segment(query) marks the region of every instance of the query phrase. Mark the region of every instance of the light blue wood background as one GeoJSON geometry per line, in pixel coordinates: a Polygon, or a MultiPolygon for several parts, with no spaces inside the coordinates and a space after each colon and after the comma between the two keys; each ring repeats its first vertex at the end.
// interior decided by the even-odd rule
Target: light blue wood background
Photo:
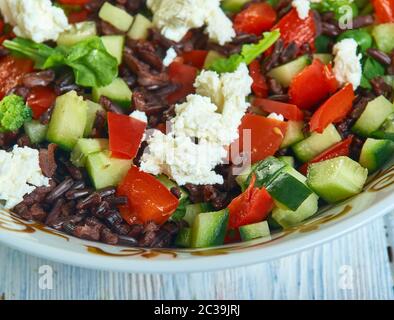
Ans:
{"type": "Polygon", "coordinates": [[[393,289],[392,266],[389,262],[387,249],[390,244],[394,248],[394,215],[379,219],[360,229],[330,243],[287,257],[267,263],[241,268],[216,272],[172,275],[153,275],[114,273],[88,270],[56,263],[24,254],[0,245],[0,297],[7,299],[249,299],[393,299],[393,289]],[[54,271],[53,290],[39,290],[39,268],[43,265],[50,265],[54,271]]]}

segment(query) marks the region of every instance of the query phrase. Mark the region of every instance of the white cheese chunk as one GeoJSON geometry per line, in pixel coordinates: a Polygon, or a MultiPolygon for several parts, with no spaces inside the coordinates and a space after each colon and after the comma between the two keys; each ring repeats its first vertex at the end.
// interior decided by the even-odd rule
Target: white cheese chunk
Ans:
{"type": "Polygon", "coordinates": [[[362,54],[357,54],[357,50],[358,44],[354,39],[344,39],[336,44],[333,49],[333,54],[335,55],[334,62],[334,66],[333,71],[336,78],[340,84],[351,83],[355,91],[359,86],[361,82],[362,74],[362,69],[361,62],[362,54]]]}
{"type": "Polygon", "coordinates": [[[16,145],[10,153],[3,150],[0,151],[0,201],[4,203],[4,207],[8,209],[12,208],[23,200],[23,196],[32,192],[37,187],[49,185],[49,179],[43,175],[39,165],[39,154],[38,150],[25,147],[21,148],[16,145]]]}
{"type": "Polygon", "coordinates": [[[138,110],[136,110],[134,111],[130,114],[130,117],[132,117],[143,122],[147,123],[148,121],[147,115],[145,114],[146,113],[138,110]]]}
{"type": "Polygon", "coordinates": [[[274,119],[280,121],[284,121],[284,119],[283,115],[275,113],[272,113],[268,115],[267,118],[274,119]]]}
{"type": "Polygon", "coordinates": [[[61,8],[52,5],[51,0],[0,0],[0,10],[5,21],[15,27],[13,30],[17,36],[30,39],[39,43],[50,40],[56,41],[60,34],[64,31],[70,28],[67,17],[61,8]]]}
{"type": "Polygon", "coordinates": [[[169,39],[178,42],[183,38],[190,29],[206,26],[205,31],[211,40],[222,45],[232,40],[235,36],[235,32],[232,26],[231,20],[225,15],[220,6],[220,0],[147,0],[147,6],[154,12],[153,23],[157,28],[161,30],[162,34],[169,39]]]}
{"type": "Polygon", "coordinates": [[[310,1],[308,0],[294,0],[292,1],[292,5],[297,11],[298,15],[300,19],[304,20],[309,16],[310,6],[310,1]]]}
{"type": "Polygon", "coordinates": [[[163,173],[175,180],[180,186],[187,183],[200,184],[210,184],[223,183],[223,177],[213,172],[214,168],[225,160],[227,154],[226,147],[238,138],[238,128],[249,105],[246,101],[246,97],[251,93],[252,80],[249,75],[247,66],[243,64],[233,73],[227,73],[220,76],[214,72],[204,70],[195,81],[197,94],[189,95],[184,103],[176,105],[175,109],[176,115],[171,121],[171,127],[167,136],[157,130],[148,140],[148,147],[143,154],[141,164],[141,170],[155,175],[163,173]]]}
{"type": "Polygon", "coordinates": [[[177,56],[177,54],[174,48],[173,49],[172,47],[167,50],[165,58],[163,60],[163,64],[166,68],[167,67],[174,61],[177,56]]]}

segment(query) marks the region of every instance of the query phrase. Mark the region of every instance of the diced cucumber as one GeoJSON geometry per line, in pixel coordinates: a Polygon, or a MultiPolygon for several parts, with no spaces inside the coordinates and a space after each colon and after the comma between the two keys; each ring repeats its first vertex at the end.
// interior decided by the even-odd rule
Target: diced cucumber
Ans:
{"type": "Polygon", "coordinates": [[[58,144],[62,148],[70,151],[79,139],[83,137],[87,119],[87,102],[83,100],[83,98],[77,95],[76,91],[71,91],[58,97],[50,120],[46,137],[48,141],[58,144]]]}
{"type": "Polygon", "coordinates": [[[294,168],[295,166],[295,161],[294,157],[290,156],[281,156],[277,158],[282,161],[286,164],[294,168]]]}
{"type": "Polygon", "coordinates": [[[235,179],[237,183],[241,188],[242,191],[245,191],[248,186],[248,184],[250,180],[248,179],[250,175],[254,170],[258,163],[256,163],[251,166],[246,168],[242,173],[238,175],[235,179]]]}
{"type": "Polygon", "coordinates": [[[380,168],[388,161],[394,156],[394,142],[390,140],[379,140],[368,138],[364,144],[361,153],[359,161],[362,166],[368,169],[369,172],[372,173],[380,168]]]}
{"type": "Polygon", "coordinates": [[[273,220],[277,222],[280,226],[284,228],[288,228],[296,225],[300,223],[310,217],[314,215],[318,210],[318,196],[313,192],[301,205],[296,211],[292,211],[286,208],[279,207],[273,208],[272,216],[273,220]]]}
{"type": "Polygon", "coordinates": [[[107,86],[98,88],[93,88],[92,93],[92,97],[95,102],[98,102],[101,96],[104,96],[110,99],[117,104],[122,107],[126,108],[130,107],[132,96],[132,92],[125,81],[120,78],[116,78],[112,83],[107,86]]]}
{"type": "Polygon", "coordinates": [[[213,209],[209,203],[198,203],[196,204],[190,204],[186,206],[186,212],[184,217],[182,218],[189,224],[187,225],[192,226],[194,222],[197,215],[204,212],[209,212],[213,209]]]}
{"type": "Polygon", "coordinates": [[[73,164],[78,167],[84,167],[86,163],[87,158],[90,154],[102,151],[108,149],[109,144],[108,139],[79,139],[71,153],[70,159],[73,164]]]}
{"type": "Polygon", "coordinates": [[[310,63],[310,59],[306,56],[301,56],[295,60],[278,67],[274,68],[268,72],[268,76],[273,78],[278,81],[281,85],[288,88],[293,78],[303,70],[310,63]]]}
{"type": "Polygon", "coordinates": [[[390,114],[394,112],[394,107],[392,103],[383,96],[380,96],[369,102],[366,108],[359,118],[356,122],[352,129],[356,134],[366,137],[369,137],[373,132],[378,130],[386,120],[390,114]]]}
{"type": "Polygon", "coordinates": [[[86,163],[86,167],[93,184],[96,189],[100,189],[112,186],[117,186],[123,179],[127,174],[132,164],[132,160],[127,160],[121,159],[111,158],[108,151],[103,151],[95,153],[88,155],[86,163]]]}
{"type": "Polygon", "coordinates": [[[394,141],[394,113],[388,117],[380,128],[376,131],[371,134],[372,137],[378,139],[387,139],[393,141],[394,141]]]}
{"type": "Polygon", "coordinates": [[[266,237],[270,237],[270,231],[269,226],[267,221],[263,221],[261,222],[247,225],[239,227],[240,234],[242,241],[247,241],[259,238],[266,237]]]}
{"type": "Polygon", "coordinates": [[[203,68],[208,70],[214,61],[225,57],[217,51],[210,50],[207,55],[205,59],[204,66],[203,68]]]}
{"type": "Polygon", "coordinates": [[[109,3],[110,2],[105,2],[103,6],[101,8],[99,12],[99,17],[103,20],[109,23],[121,31],[126,32],[129,30],[133,22],[133,16],[129,14],[124,10],[109,3]]]}
{"type": "Polygon", "coordinates": [[[191,228],[185,227],[187,228],[182,228],[179,232],[175,241],[175,245],[178,247],[186,248],[190,247],[191,239],[191,228]]]}
{"type": "Polygon", "coordinates": [[[394,23],[385,23],[383,24],[377,24],[373,27],[372,34],[373,37],[379,50],[384,51],[382,52],[390,53],[394,48],[394,23]]]}
{"type": "Polygon", "coordinates": [[[304,139],[305,138],[304,134],[303,129],[305,125],[304,122],[300,121],[288,121],[288,125],[286,133],[283,141],[280,147],[281,148],[286,148],[304,139]]]}
{"type": "Polygon", "coordinates": [[[251,0],[223,0],[221,5],[222,5],[223,10],[233,13],[240,11],[244,5],[250,1],[251,0]]]}
{"type": "Polygon", "coordinates": [[[348,198],[361,192],[368,175],[368,170],[364,168],[357,162],[347,157],[342,156],[336,158],[312,164],[309,166],[307,183],[316,193],[326,201],[330,203],[334,203],[348,198]]]}
{"type": "Polygon", "coordinates": [[[201,213],[197,215],[192,227],[191,236],[191,248],[203,248],[221,245],[224,243],[226,233],[229,219],[229,215],[228,208],[220,211],[215,212],[201,213]]]}
{"type": "Polygon", "coordinates": [[[109,35],[107,36],[102,36],[101,38],[104,45],[109,54],[110,54],[117,59],[119,66],[122,62],[123,53],[125,42],[125,36],[121,35],[109,35]]]}
{"type": "Polygon", "coordinates": [[[85,128],[84,133],[84,137],[88,137],[91,135],[96,118],[97,112],[102,111],[104,111],[104,109],[100,104],[92,102],[93,101],[87,100],[88,107],[87,110],[87,119],[85,128]]]}
{"type": "Polygon", "coordinates": [[[86,21],[78,23],[72,25],[70,30],[65,31],[58,36],[57,43],[58,45],[71,46],[80,42],[84,40],[88,39],[97,35],[97,30],[95,21],[86,21]]]}
{"type": "Polygon", "coordinates": [[[313,56],[314,59],[318,59],[325,64],[328,64],[332,62],[334,58],[333,55],[329,54],[319,53],[315,54],[313,56]]]}
{"type": "Polygon", "coordinates": [[[299,142],[292,147],[294,152],[298,159],[303,162],[307,162],[327,149],[333,145],[341,141],[341,137],[334,125],[330,124],[321,134],[314,132],[307,138],[299,142]]]}
{"type": "Polygon", "coordinates": [[[31,143],[36,144],[43,142],[45,140],[47,131],[48,129],[48,125],[41,124],[40,122],[36,120],[31,120],[33,121],[25,122],[24,127],[25,132],[29,138],[31,143]]]}
{"type": "MultiPolygon", "coordinates": [[[[286,165],[285,163],[281,161],[274,157],[269,157],[264,160],[257,163],[254,167],[252,172],[256,177],[256,182],[255,186],[260,188],[261,187],[267,187],[275,178],[286,165]]],[[[251,173],[248,178],[244,187],[246,189],[249,185],[251,177],[251,173]]]]}
{"type": "Polygon", "coordinates": [[[281,171],[266,187],[267,190],[274,199],[284,205],[288,208],[293,211],[297,210],[306,199],[312,194],[312,190],[306,186],[303,182],[286,172],[281,171]]]}
{"type": "Polygon", "coordinates": [[[137,14],[135,17],[134,22],[132,26],[127,35],[132,39],[135,40],[143,40],[147,39],[149,34],[149,29],[153,28],[153,23],[147,18],[141,14],[137,14]]]}

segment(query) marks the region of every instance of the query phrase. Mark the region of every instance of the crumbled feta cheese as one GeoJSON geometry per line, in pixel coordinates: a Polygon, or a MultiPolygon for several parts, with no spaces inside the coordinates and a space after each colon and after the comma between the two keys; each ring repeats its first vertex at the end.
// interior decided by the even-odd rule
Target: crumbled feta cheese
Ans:
{"type": "Polygon", "coordinates": [[[67,17],[62,9],[52,5],[51,0],[0,0],[0,10],[5,21],[6,22],[14,26],[13,30],[16,35],[22,37],[27,38],[39,43],[50,40],[56,41],[60,33],[70,28],[67,17]]]}
{"type": "Polygon", "coordinates": [[[130,117],[132,117],[143,122],[147,123],[148,121],[147,115],[145,114],[146,113],[138,110],[136,110],[134,111],[130,114],[130,117]]]}
{"type": "Polygon", "coordinates": [[[37,187],[49,185],[49,179],[44,176],[43,175],[39,165],[39,153],[36,149],[32,149],[27,147],[21,148],[16,145],[10,153],[3,150],[0,151],[0,201],[4,201],[5,203],[4,207],[8,209],[12,208],[23,200],[23,196],[32,192],[37,187]]]}
{"type": "Polygon", "coordinates": [[[141,169],[146,172],[157,175],[163,173],[174,179],[180,186],[187,183],[200,184],[208,184],[223,183],[223,177],[212,171],[217,165],[222,163],[227,154],[226,147],[238,138],[238,127],[249,105],[246,101],[246,97],[251,93],[252,80],[249,75],[247,65],[243,64],[233,73],[228,73],[220,76],[214,72],[204,70],[197,78],[195,84],[197,94],[188,96],[185,103],[180,104],[175,107],[176,116],[171,120],[171,129],[167,136],[158,131],[148,138],[148,147],[142,156],[141,169]],[[198,143],[193,139],[198,138],[198,143]]]}
{"type": "Polygon", "coordinates": [[[272,114],[269,114],[267,118],[274,119],[280,121],[284,121],[284,119],[283,115],[275,113],[270,113],[272,114]]]}
{"type": "Polygon", "coordinates": [[[295,9],[296,8],[298,15],[300,19],[304,20],[309,16],[310,6],[310,1],[308,0],[293,0],[292,5],[295,9]]]}
{"type": "Polygon", "coordinates": [[[362,54],[357,54],[357,50],[358,44],[354,39],[344,39],[336,44],[333,49],[333,54],[335,55],[334,62],[334,66],[333,71],[336,78],[340,84],[350,83],[353,85],[353,89],[356,90],[359,86],[361,82],[362,74],[362,69],[361,62],[362,54]]]}
{"type": "Polygon", "coordinates": [[[163,61],[163,65],[167,67],[174,61],[177,56],[177,54],[175,50],[172,47],[167,50],[166,55],[163,61]]]}
{"type": "Polygon", "coordinates": [[[169,39],[178,42],[183,38],[190,29],[199,28],[206,25],[206,32],[211,40],[216,42],[222,45],[232,40],[235,36],[235,32],[232,27],[232,23],[222,10],[220,6],[220,0],[148,0],[147,5],[154,12],[153,22],[156,27],[161,30],[162,34],[169,39]]]}

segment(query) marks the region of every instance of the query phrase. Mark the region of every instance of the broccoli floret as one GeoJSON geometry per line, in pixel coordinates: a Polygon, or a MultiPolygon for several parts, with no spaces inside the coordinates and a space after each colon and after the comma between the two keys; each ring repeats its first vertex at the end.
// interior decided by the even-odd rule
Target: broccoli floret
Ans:
{"type": "Polygon", "coordinates": [[[13,94],[3,98],[3,99],[0,103],[0,132],[15,131],[22,127],[24,123],[32,118],[32,111],[25,103],[22,97],[13,94]]]}

